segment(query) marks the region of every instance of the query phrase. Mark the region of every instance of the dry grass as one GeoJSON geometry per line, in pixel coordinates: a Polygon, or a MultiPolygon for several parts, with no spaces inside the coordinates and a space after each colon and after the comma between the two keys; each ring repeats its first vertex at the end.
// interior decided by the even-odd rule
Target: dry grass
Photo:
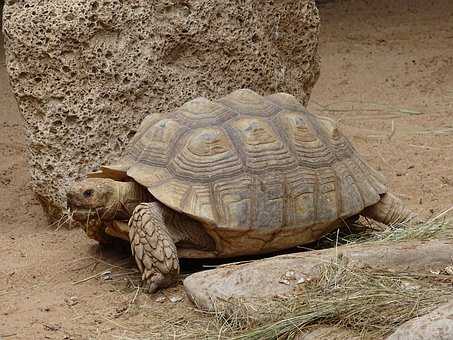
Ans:
{"type": "Polygon", "coordinates": [[[264,318],[261,312],[254,318],[249,315],[243,317],[244,327],[236,332],[232,327],[229,334],[225,334],[225,338],[248,340],[257,339],[267,339],[290,338],[311,326],[330,325],[341,326],[355,331],[365,338],[376,338],[389,334],[398,326],[404,322],[420,315],[426,314],[451,297],[453,277],[436,275],[424,275],[409,273],[396,273],[366,269],[355,270],[347,268],[341,264],[330,264],[325,266],[321,279],[314,282],[306,283],[298,294],[286,301],[283,309],[275,304],[264,304],[259,310],[267,311],[264,318]]]}
{"type": "MultiPolygon", "coordinates": [[[[349,268],[339,259],[333,263],[325,264],[320,280],[305,282],[294,296],[287,298],[276,298],[271,301],[222,301],[214,313],[207,313],[214,317],[204,321],[195,321],[183,323],[185,329],[179,328],[178,338],[255,340],[262,339],[290,339],[301,332],[323,326],[339,326],[352,330],[362,338],[379,338],[390,333],[401,324],[415,317],[426,314],[448,300],[453,294],[452,286],[453,276],[446,273],[433,274],[385,271],[368,268],[349,268]]],[[[444,217],[450,209],[424,223],[411,226],[399,224],[384,230],[363,233],[357,238],[343,239],[343,243],[364,243],[399,242],[407,240],[428,240],[438,238],[450,238],[453,234],[453,224],[444,217]]],[[[332,243],[339,244],[341,239],[333,236],[332,243]]],[[[179,326],[183,325],[179,319],[179,326]]]]}
{"type": "MultiPolygon", "coordinates": [[[[357,269],[346,267],[340,257],[335,263],[325,264],[320,279],[303,283],[293,297],[285,298],[276,298],[270,301],[222,301],[215,312],[206,312],[189,308],[183,313],[173,317],[159,316],[165,320],[157,325],[153,320],[129,318],[134,315],[155,315],[156,311],[139,302],[142,292],[140,278],[137,272],[129,266],[114,266],[110,264],[103,270],[97,269],[93,274],[81,280],[83,282],[93,279],[110,281],[116,287],[123,287],[118,292],[128,297],[127,307],[120,314],[125,317],[117,319],[108,316],[102,312],[95,314],[122,331],[121,339],[150,339],[154,338],[171,339],[239,339],[243,340],[264,339],[290,339],[299,333],[323,326],[339,326],[356,332],[362,338],[377,338],[390,333],[402,323],[412,318],[429,312],[448,299],[452,294],[453,275],[394,272],[365,268],[357,269]]],[[[348,235],[332,234],[326,242],[330,242],[329,246],[353,243],[364,243],[399,242],[407,240],[428,240],[438,238],[450,238],[453,234],[453,224],[445,218],[449,210],[423,223],[411,226],[400,224],[381,230],[365,225],[366,229],[361,233],[348,235]]]]}
{"type": "Polygon", "coordinates": [[[347,268],[340,259],[335,263],[325,264],[320,279],[303,284],[295,295],[286,299],[276,298],[272,300],[238,301],[224,301],[217,311],[209,313],[198,311],[203,314],[198,318],[192,314],[188,317],[182,316],[166,321],[164,325],[146,332],[146,336],[162,338],[193,339],[222,339],[245,340],[290,339],[301,333],[325,326],[343,327],[352,331],[363,339],[376,339],[389,334],[401,324],[415,317],[426,314],[451,298],[452,290],[453,276],[449,275],[422,274],[384,271],[367,268],[355,269],[347,268]]]}
{"type": "Polygon", "coordinates": [[[370,242],[374,243],[379,242],[384,242],[417,240],[424,241],[439,238],[453,238],[453,220],[445,217],[453,210],[453,207],[448,209],[436,216],[422,223],[416,224],[401,223],[383,227],[375,222],[367,220],[362,220],[358,223],[327,235],[318,242],[317,247],[322,248],[328,248],[340,245],[358,243],[370,242]]]}
{"type": "Polygon", "coordinates": [[[312,100],[311,102],[317,106],[318,106],[320,111],[329,113],[336,112],[344,112],[348,113],[353,112],[357,112],[361,113],[366,112],[373,112],[373,116],[367,118],[371,118],[377,114],[375,113],[381,113],[378,118],[382,118],[382,115],[390,115],[389,119],[390,118],[397,118],[402,117],[408,115],[421,115],[425,113],[409,108],[404,108],[393,105],[386,103],[382,103],[359,101],[339,101],[328,104],[322,104],[312,100]]]}

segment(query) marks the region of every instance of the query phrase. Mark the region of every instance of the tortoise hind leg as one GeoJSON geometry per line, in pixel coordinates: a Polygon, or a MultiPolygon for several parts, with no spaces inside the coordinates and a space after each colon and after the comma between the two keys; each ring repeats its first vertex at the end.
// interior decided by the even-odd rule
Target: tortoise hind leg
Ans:
{"type": "Polygon", "coordinates": [[[365,209],[362,213],[362,215],[371,218],[376,221],[389,225],[406,222],[413,221],[419,221],[417,215],[405,206],[402,201],[391,193],[386,193],[381,196],[381,200],[375,204],[365,209]]]}
{"type": "Polygon", "coordinates": [[[161,204],[157,202],[140,204],[136,207],[129,221],[129,235],[132,253],[142,275],[142,279],[147,285],[148,291],[152,293],[159,288],[166,287],[176,282],[179,274],[179,263],[177,255],[177,251],[175,243],[165,222],[165,212],[166,208],[161,204]]]}

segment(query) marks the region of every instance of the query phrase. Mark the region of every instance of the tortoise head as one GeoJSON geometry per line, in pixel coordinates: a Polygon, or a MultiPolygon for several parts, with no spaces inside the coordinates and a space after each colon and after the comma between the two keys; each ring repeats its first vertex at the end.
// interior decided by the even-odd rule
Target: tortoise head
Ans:
{"type": "Polygon", "coordinates": [[[118,214],[122,212],[122,204],[121,189],[122,183],[111,179],[103,178],[90,178],[74,183],[67,192],[67,200],[68,206],[72,214],[72,218],[81,224],[89,237],[97,240],[101,242],[105,241],[105,228],[116,218],[118,214]]]}

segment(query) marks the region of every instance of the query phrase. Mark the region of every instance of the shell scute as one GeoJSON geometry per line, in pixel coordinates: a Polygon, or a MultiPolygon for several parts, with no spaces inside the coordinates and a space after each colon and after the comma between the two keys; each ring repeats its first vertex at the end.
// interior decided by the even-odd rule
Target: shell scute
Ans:
{"type": "Polygon", "coordinates": [[[276,248],[286,245],[295,234],[292,230],[300,230],[292,242],[307,241],[325,231],[337,220],[356,214],[379,200],[381,194],[386,193],[386,185],[382,176],[367,165],[331,119],[310,114],[293,96],[281,93],[263,97],[250,90],[239,90],[215,101],[199,98],[188,102],[178,109],[165,115],[152,115],[144,120],[128,148],[119,168],[112,167],[112,171],[124,171],[139,183],[147,187],[153,196],[166,205],[205,223],[206,228],[222,230],[224,239],[248,233],[243,243],[251,242],[251,231],[260,231],[253,235],[257,244],[266,244],[268,239],[272,238],[276,248]]]}
{"type": "Polygon", "coordinates": [[[243,167],[242,161],[227,134],[221,129],[217,127],[211,127],[209,128],[200,128],[188,134],[180,146],[179,150],[174,150],[175,155],[171,162],[170,167],[173,173],[180,178],[189,181],[203,181],[201,182],[211,181],[219,177],[232,176],[240,172],[243,167]]]}
{"type": "Polygon", "coordinates": [[[294,156],[287,147],[287,145],[266,120],[255,117],[246,117],[235,120],[231,124],[232,128],[234,129],[239,137],[239,147],[244,155],[247,168],[255,172],[266,172],[270,169],[282,168],[286,169],[297,166],[297,162],[294,156]]]}

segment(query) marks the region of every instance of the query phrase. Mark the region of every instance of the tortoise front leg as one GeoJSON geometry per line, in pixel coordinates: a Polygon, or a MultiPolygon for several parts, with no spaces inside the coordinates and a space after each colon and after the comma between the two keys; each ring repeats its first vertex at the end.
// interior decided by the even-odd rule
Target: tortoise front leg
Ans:
{"type": "Polygon", "coordinates": [[[179,263],[177,255],[177,251],[175,243],[165,222],[167,220],[165,217],[167,208],[158,202],[139,204],[134,210],[132,216],[129,221],[129,235],[132,253],[134,256],[139,269],[142,274],[142,280],[147,284],[150,294],[160,288],[166,287],[177,281],[179,270],[179,263]]]}
{"type": "Polygon", "coordinates": [[[105,233],[116,238],[118,238],[126,241],[129,242],[129,228],[128,223],[127,221],[113,220],[105,229],[105,233]]]}

